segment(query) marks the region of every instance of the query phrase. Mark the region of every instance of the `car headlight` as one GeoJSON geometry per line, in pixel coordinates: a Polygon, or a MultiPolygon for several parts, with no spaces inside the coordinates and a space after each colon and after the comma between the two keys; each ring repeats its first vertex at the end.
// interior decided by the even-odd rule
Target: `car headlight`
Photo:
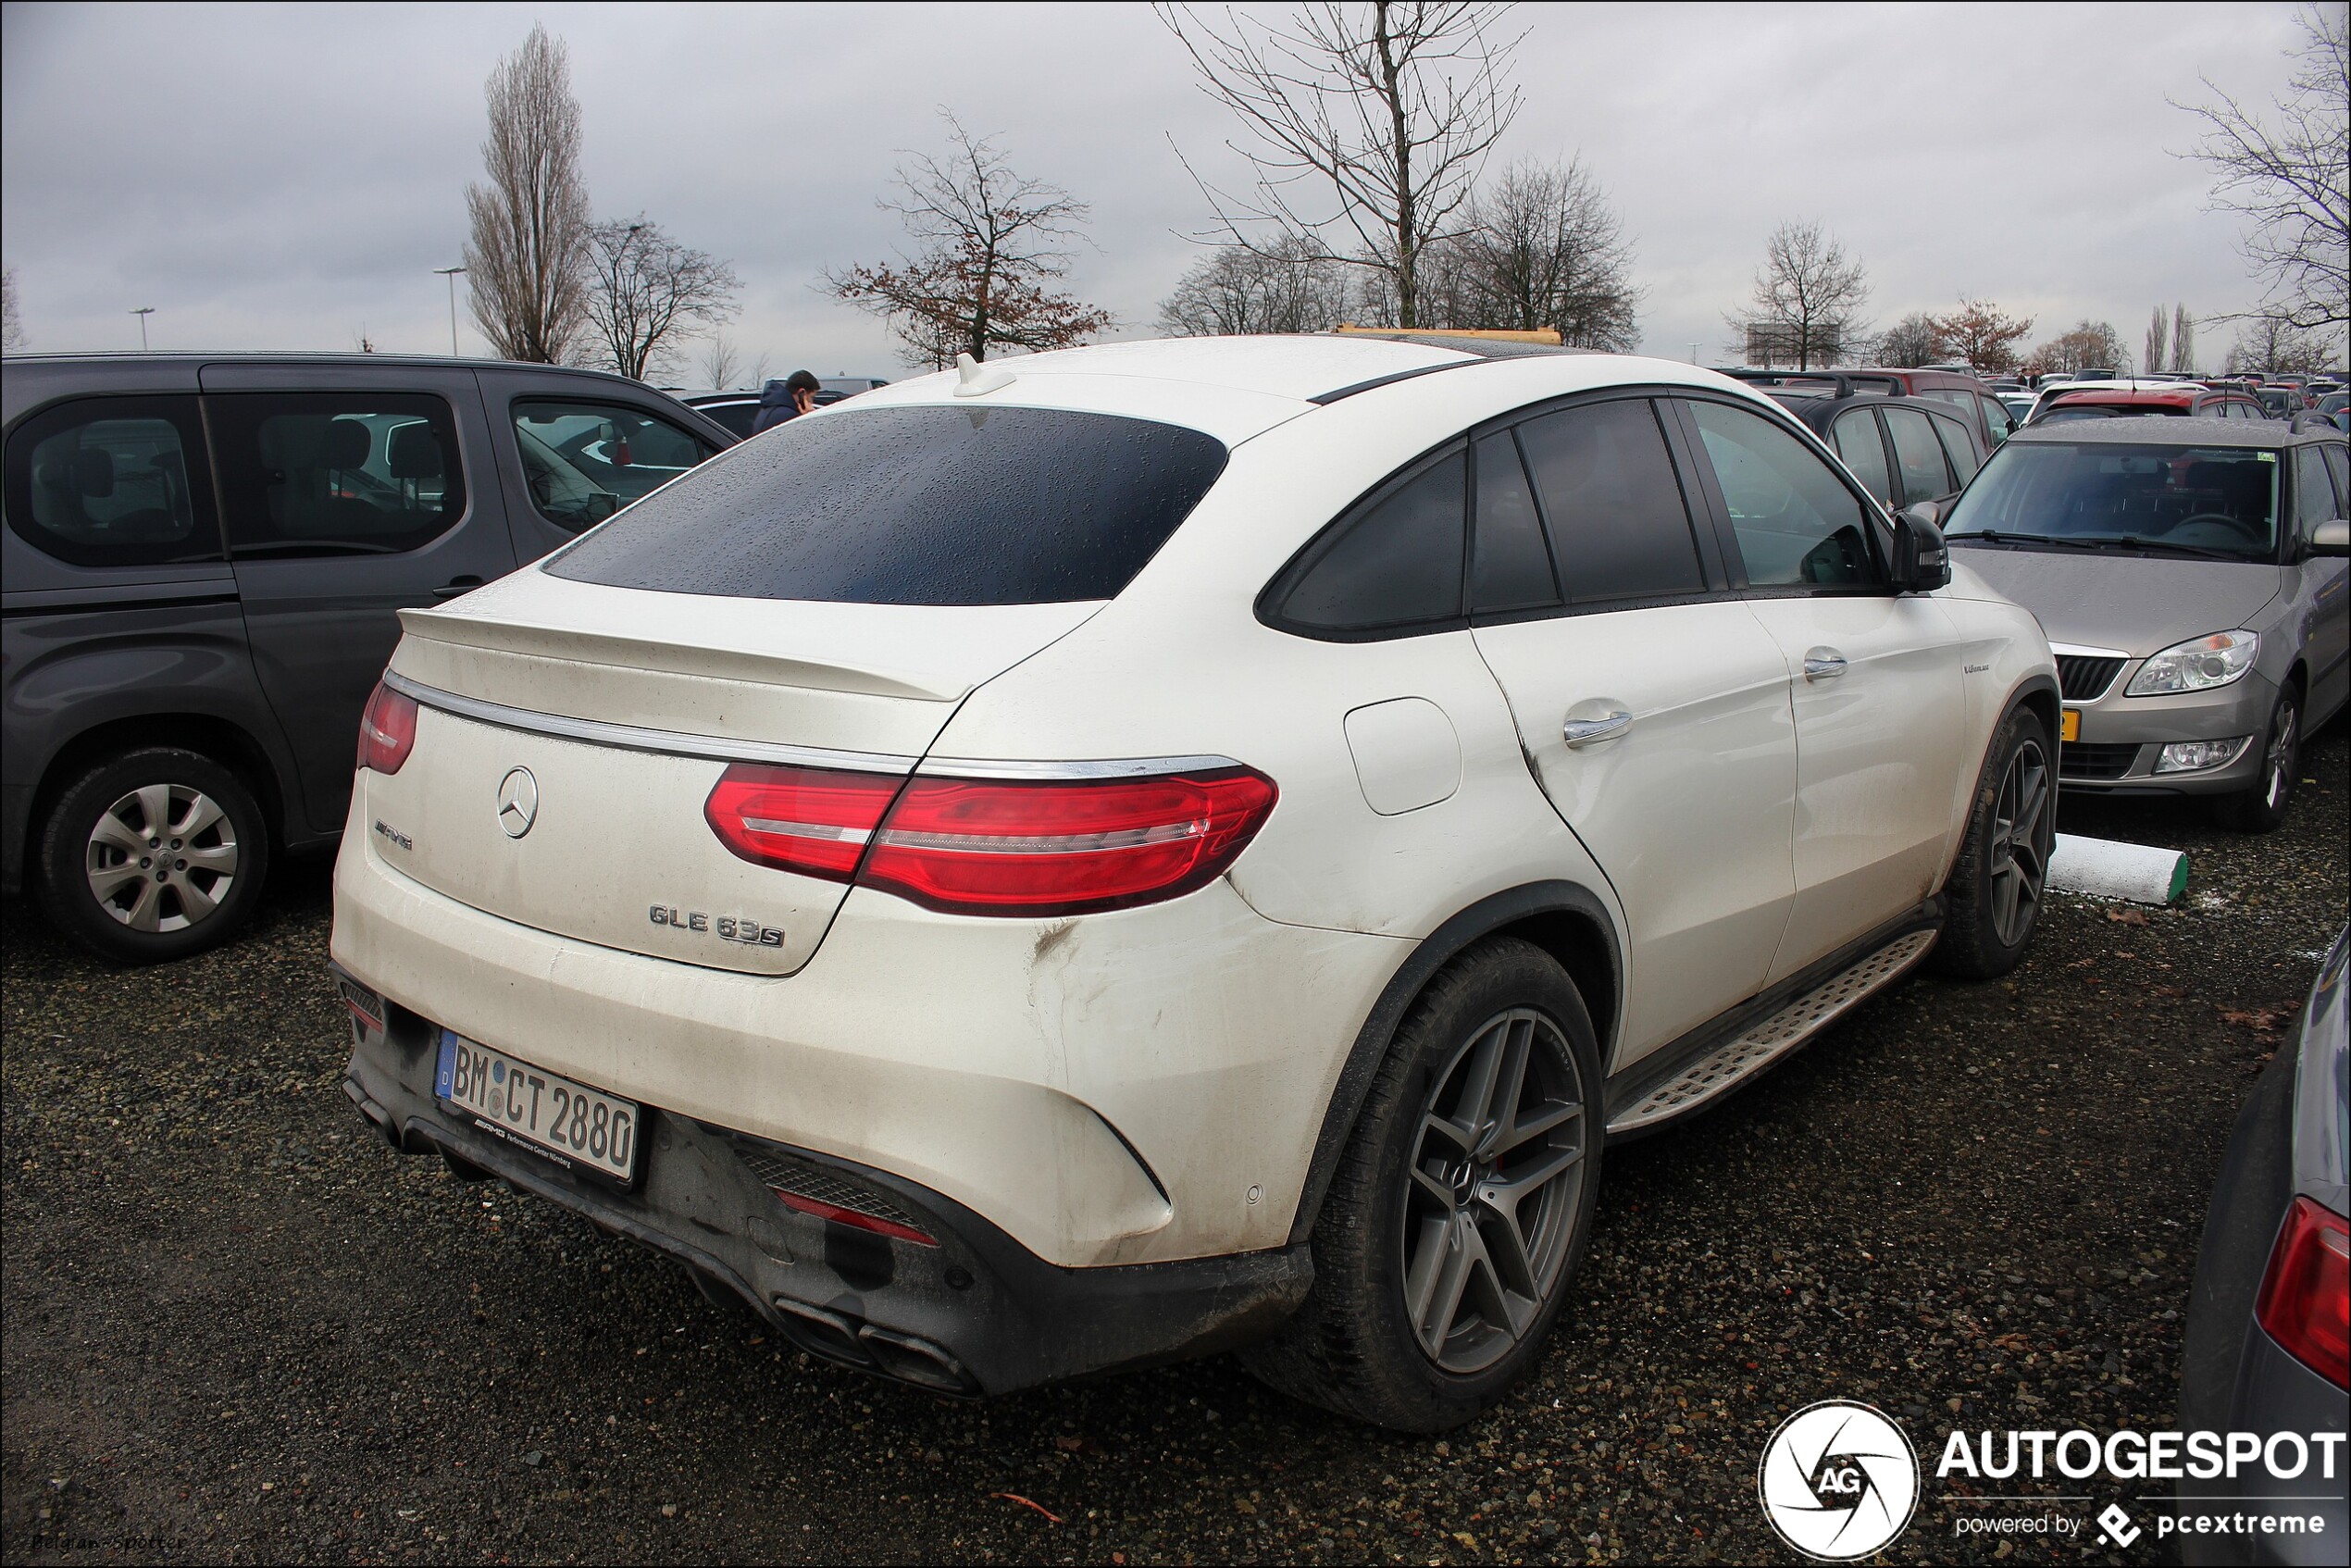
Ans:
{"type": "Polygon", "coordinates": [[[2177,644],[2149,657],[2131,681],[2125,695],[2133,696],[2183,693],[2214,689],[2233,683],[2251,669],[2258,649],[2258,635],[2246,629],[2218,632],[2177,644]]]}

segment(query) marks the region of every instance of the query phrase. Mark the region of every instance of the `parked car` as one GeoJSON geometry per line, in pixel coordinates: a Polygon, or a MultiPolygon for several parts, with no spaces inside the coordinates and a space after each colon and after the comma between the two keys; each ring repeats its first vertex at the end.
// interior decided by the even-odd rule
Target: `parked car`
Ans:
{"type": "Polygon", "coordinates": [[[2337,429],[2351,431],[2351,394],[2340,392],[2326,393],[2318,402],[2316,412],[2334,424],[2337,429]]]}
{"type": "Polygon", "coordinates": [[[2351,688],[2351,620],[2346,619],[2345,440],[2332,430],[2296,431],[2276,422],[2166,418],[2028,426],[1993,457],[1946,518],[1947,540],[1975,574],[2038,614],[2057,653],[2064,696],[2062,783],[2086,792],[2215,796],[2225,817],[2245,831],[2269,831],[2283,822],[2296,783],[2299,739],[2335,714],[2351,688]]]}
{"type": "Polygon", "coordinates": [[[379,693],[337,881],[332,948],[356,1021],[347,1092],[395,1145],[505,1180],[678,1257],[807,1352],[937,1389],[980,1394],[1241,1344],[1275,1385],[1369,1422],[1424,1431],[1468,1419],[1528,1371],[1571,1288],[1608,1142],[1698,1110],[1929,954],[1959,977],[2005,972],[2032,939],[2053,821],[2056,670],[2030,615],[1947,568],[1932,526],[1889,518],[1804,428],[1738,383],[1665,360],[1339,335],[1124,343],[1040,355],[884,387],[747,442],[560,554],[453,606],[415,613],[379,693]]]}
{"type": "Polygon", "coordinates": [[[2020,427],[2026,422],[2037,400],[2037,394],[2030,392],[2004,392],[1997,394],[1999,400],[2010,416],[2012,427],[2020,427]]]}
{"type": "Polygon", "coordinates": [[[1975,425],[1945,402],[1862,392],[1847,377],[1831,371],[1814,381],[1791,380],[1773,389],[1772,395],[1836,452],[1847,467],[1883,504],[1896,509],[1922,502],[1949,502],[1982,466],[1985,454],[1975,425]]]}
{"type": "Polygon", "coordinates": [[[2235,419],[2269,419],[2270,414],[2258,400],[2234,390],[2207,388],[2200,384],[2176,383],[2170,386],[2060,392],[2042,402],[2029,420],[2034,427],[2093,418],[2147,417],[2174,417],[2235,419]]]}
{"type": "MultiPolygon", "coordinates": [[[[2324,961],[2293,1042],[2278,1050],[2249,1097],[2227,1148],[2199,1249],[2186,1323],[2180,1409],[2182,1430],[2257,1434],[2266,1446],[2272,1433],[2337,1434],[2334,1454],[2343,1455],[2351,1367],[2345,1313],[2351,1313],[2351,1177],[2346,1176],[2346,1124],[2351,1124],[2351,1053],[2346,1051],[2346,964],[2351,938],[2340,935],[2324,961]]],[[[2316,1466],[2294,1479],[2279,1478],[2267,1464],[2247,1464],[2224,1476],[2178,1482],[2179,1540],[2185,1563],[2338,1563],[2350,1520],[2339,1462],[2315,1487],[2316,1466]],[[2223,1522],[2220,1533],[2193,1528],[2198,1515],[2318,1515],[2308,1529],[2249,1537],[2223,1522]]]]}
{"type": "MultiPolygon", "coordinates": [[[[2015,425],[2006,405],[1983,380],[1972,374],[1939,368],[1871,367],[1833,371],[1859,389],[1877,388],[1894,395],[1923,398],[1947,403],[1970,421],[1984,450],[1988,452],[2004,441],[2015,425]]],[[[1724,372],[1748,382],[1766,388],[1785,384],[1792,377],[1800,382],[1805,373],[1740,368],[1724,372]]]]}
{"type": "Polygon", "coordinates": [[[2266,384],[2256,389],[2254,394],[2272,419],[2288,419],[2307,406],[2307,400],[2298,387],[2266,384]]]}
{"type": "Polygon", "coordinates": [[[727,391],[723,392],[672,392],[672,395],[707,418],[724,427],[738,440],[746,439],[751,435],[760,404],[760,394],[755,392],[727,391]]]}
{"type": "Polygon", "coordinates": [[[362,709],[399,635],[398,611],[453,599],[543,554],[732,442],[728,432],[633,380],[554,367],[386,355],[12,355],[0,373],[0,418],[5,418],[5,784],[0,835],[7,889],[31,883],[59,927],[108,956],[134,963],[179,957],[226,939],[250,913],[273,851],[331,843],[343,826],[362,709]]]}

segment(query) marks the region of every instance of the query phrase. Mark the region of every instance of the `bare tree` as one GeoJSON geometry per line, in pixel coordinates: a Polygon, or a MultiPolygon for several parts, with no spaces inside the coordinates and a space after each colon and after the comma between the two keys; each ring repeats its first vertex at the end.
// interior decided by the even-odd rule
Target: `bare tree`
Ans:
{"type": "Polygon", "coordinates": [[[2161,366],[2166,360],[2170,340],[2167,317],[2163,307],[2158,305],[2154,307],[2145,341],[2143,363],[2151,369],[2161,366]]]}
{"type": "Polygon", "coordinates": [[[2341,342],[2333,334],[2297,327],[2280,316],[2258,317],[2244,324],[2227,355],[2224,368],[2229,373],[2306,374],[2327,369],[2338,361],[2341,342]]]}
{"type": "Polygon", "coordinates": [[[1934,317],[1924,312],[1914,312],[1899,319],[1878,339],[1875,358],[1880,364],[1895,367],[1913,367],[1933,363],[1947,351],[1934,317]]]}
{"type": "Polygon", "coordinates": [[[1725,321],[1742,335],[1741,348],[1769,363],[1780,358],[1793,358],[1798,370],[1835,360],[1846,340],[1858,336],[1866,325],[1859,314],[1871,291],[1864,265],[1847,257],[1840,243],[1816,221],[1785,221],[1768,237],[1765,263],[1755,278],[1751,304],[1746,310],[1726,315],[1725,321]]]}
{"type": "Polygon", "coordinates": [[[749,369],[742,380],[743,386],[751,388],[763,387],[767,378],[772,355],[769,351],[763,351],[751,359],[749,369]]]}
{"type": "Polygon", "coordinates": [[[491,133],[481,147],[489,183],[468,186],[466,198],[471,228],[465,255],[473,317],[498,355],[516,360],[557,364],[568,357],[586,326],[591,207],[578,164],[583,115],[570,91],[566,47],[536,24],[518,52],[501,60],[486,86],[491,133]]]}
{"type": "Polygon", "coordinates": [[[733,387],[740,363],[739,352],[722,328],[715,327],[703,346],[702,354],[694,364],[705,385],[715,390],[728,390],[733,387]]]}
{"type": "Polygon", "coordinates": [[[17,352],[24,346],[27,338],[22,327],[18,292],[13,268],[0,268],[0,352],[17,352]]]}
{"type": "Polygon", "coordinates": [[[1325,331],[1346,318],[1350,300],[1345,268],[1297,244],[1278,244],[1272,254],[1242,245],[1223,245],[1190,267],[1161,306],[1158,330],[1170,336],[1312,332],[1325,331]]]}
{"type": "Polygon", "coordinates": [[[1976,370],[1998,372],[2012,368],[2019,359],[2014,345],[2033,329],[2033,318],[2009,318],[1994,302],[1962,299],[1959,309],[1949,315],[1932,319],[1940,353],[1951,354],[1976,370]]]}
{"type": "Polygon", "coordinates": [[[1114,324],[1109,313],[1043,287],[1069,271],[1068,242],[1078,239],[1090,208],[1059,187],[1015,174],[989,139],[975,139],[949,114],[951,149],[944,160],[920,154],[897,168],[898,195],[881,200],[882,208],[899,213],[920,249],[896,265],[863,266],[826,275],[826,286],[835,296],[885,317],[916,362],[942,368],[960,352],[983,361],[993,347],[1040,350],[1070,346],[1114,324]]]}
{"type": "Polygon", "coordinates": [[[1527,330],[1557,328],[1566,344],[1626,353],[1639,343],[1636,311],[1647,292],[1629,279],[1634,250],[1604,193],[1576,157],[1564,164],[1516,163],[1472,198],[1464,233],[1440,246],[1461,276],[1455,290],[1466,297],[1446,315],[1429,319],[1455,326],[1527,330]]]}
{"type": "Polygon", "coordinates": [[[1453,0],[1373,0],[1367,5],[1327,3],[1304,6],[1284,26],[1265,25],[1226,10],[1221,28],[1203,20],[1189,6],[1157,4],[1158,15],[1187,50],[1207,94],[1238,117],[1250,144],[1234,148],[1250,163],[1255,187],[1245,198],[1229,198],[1201,182],[1229,243],[1272,251],[1267,230],[1327,260],[1368,268],[1382,278],[1400,328],[1423,326],[1422,252],[1458,231],[1476,175],[1521,105],[1520,93],[1505,78],[1519,36],[1493,36],[1509,6],[1453,0]]]}
{"type": "Polygon", "coordinates": [[[2110,323],[2084,319],[2078,322],[2075,328],[2037,347],[2025,362],[2024,368],[2033,374],[2074,373],[2089,368],[2113,368],[2128,373],[2132,361],[2120,334],[2110,323]]]}
{"type": "Polygon", "coordinates": [[[640,379],[675,358],[670,342],[696,326],[715,326],[734,318],[740,280],[729,265],[681,243],[640,214],[634,221],[609,220],[592,225],[589,235],[590,269],[585,311],[600,358],[621,374],[640,379]]]}
{"type": "Polygon", "coordinates": [[[2212,205],[2251,220],[2241,246],[2265,292],[2256,316],[2273,316],[2295,327],[2312,328],[2351,322],[2351,12],[2338,3],[2306,6],[2297,19],[2302,31],[2287,96],[2272,101],[2272,115],[2261,118],[2204,78],[2218,104],[2179,106],[2198,117],[2206,130],[2192,156],[2215,169],[2212,205]]]}
{"type": "MultiPolygon", "coordinates": [[[[2172,324],[2170,370],[2175,373],[2194,374],[2196,367],[2195,346],[2195,319],[2189,314],[2183,303],[2175,304],[2172,324]]],[[[2152,370],[2158,362],[2152,355],[2147,362],[2147,368],[2152,370]]]]}

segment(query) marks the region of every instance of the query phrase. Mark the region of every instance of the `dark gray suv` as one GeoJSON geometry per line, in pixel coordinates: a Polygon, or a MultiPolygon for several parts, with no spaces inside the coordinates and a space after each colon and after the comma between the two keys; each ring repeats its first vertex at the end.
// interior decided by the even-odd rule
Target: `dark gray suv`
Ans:
{"type": "Polygon", "coordinates": [[[8,891],[31,883],[61,926],[104,953],[135,963],[176,958],[225,939],[252,912],[272,850],[333,843],[343,827],[363,707],[399,636],[398,609],[452,599],[545,553],[736,440],[725,428],[635,380],[596,372],[487,362],[373,355],[143,355],[11,357],[0,372],[0,421],[5,421],[5,524],[0,529],[0,854],[8,891]]]}

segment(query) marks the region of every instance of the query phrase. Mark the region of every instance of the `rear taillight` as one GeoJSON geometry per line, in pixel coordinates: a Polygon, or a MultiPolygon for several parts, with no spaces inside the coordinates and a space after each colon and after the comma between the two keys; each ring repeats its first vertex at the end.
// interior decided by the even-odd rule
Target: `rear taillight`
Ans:
{"type": "Polygon", "coordinates": [[[736,763],[728,768],[705,803],[705,819],[728,849],[745,860],[831,881],[848,883],[902,781],[896,776],[736,763]]]}
{"type": "Polygon", "coordinates": [[[2351,1223],[2307,1198],[2297,1196],[2290,1206],[2270,1256],[2255,1309],[2258,1323],[2280,1346],[2339,1388],[2351,1387],[2351,1223]]]}
{"type": "Polygon", "coordinates": [[[1272,780],[1246,767],[1231,766],[1138,778],[977,779],[923,776],[903,783],[873,776],[735,765],[713,790],[705,813],[721,840],[744,859],[890,891],[937,912],[1030,917],[1100,912],[1174,898],[1205,885],[1228,868],[1267,817],[1278,794],[1272,780]]]}
{"type": "Polygon", "coordinates": [[[415,746],[419,704],[412,698],[379,681],[364,710],[358,740],[356,766],[389,776],[398,773],[415,746]]]}

